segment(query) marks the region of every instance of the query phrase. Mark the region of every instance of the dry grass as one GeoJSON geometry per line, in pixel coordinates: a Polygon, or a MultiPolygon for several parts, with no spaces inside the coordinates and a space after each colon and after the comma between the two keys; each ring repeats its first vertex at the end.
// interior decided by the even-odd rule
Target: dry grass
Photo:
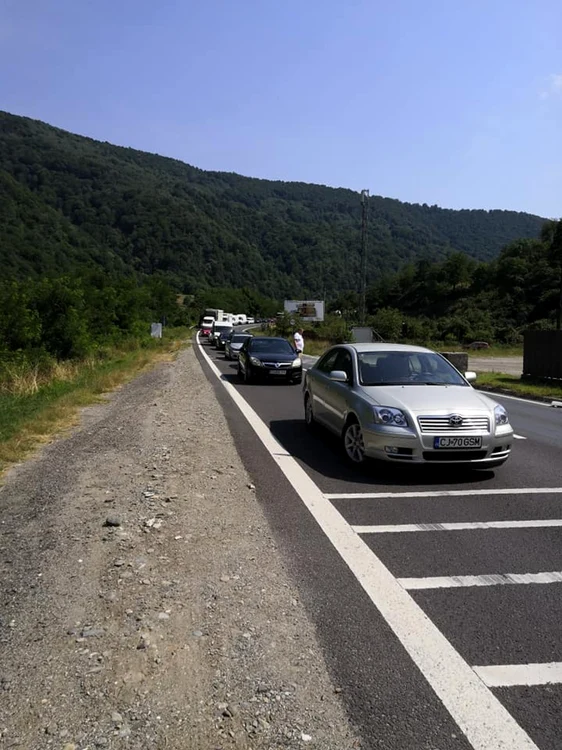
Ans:
{"type": "Polygon", "coordinates": [[[36,365],[32,367],[23,366],[18,364],[9,365],[4,368],[4,377],[0,385],[0,392],[15,396],[26,396],[38,393],[41,388],[54,381],[72,381],[81,373],[88,370],[94,371],[100,360],[90,358],[79,362],[54,362],[46,368],[36,365]]]}
{"type": "Polygon", "coordinates": [[[0,389],[0,476],[12,465],[23,460],[40,446],[50,442],[57,436],[78,424],[82,407],[104,400],[104,395],[114,391],[143,372],[161,362],[172,360],[187,343],[184,335],[161,341],[159,345],[124,352],[117,349],[103,359],[89,358],[81,362],[67,363],[57,363],[43,372],[36,368],[26,371],[13,372],[0,389]]]}

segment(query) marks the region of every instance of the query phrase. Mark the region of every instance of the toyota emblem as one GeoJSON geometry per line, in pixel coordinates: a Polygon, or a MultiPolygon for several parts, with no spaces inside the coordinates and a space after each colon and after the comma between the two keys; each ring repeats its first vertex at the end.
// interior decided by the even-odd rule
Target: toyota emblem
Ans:
{"type": "Polygon", "coordinates": [[[452,415],[449,419],[449,423],[451,426],[456,428],[462,426],[463,422],[463,420],[462,416],[458,415],[452,415]]]}

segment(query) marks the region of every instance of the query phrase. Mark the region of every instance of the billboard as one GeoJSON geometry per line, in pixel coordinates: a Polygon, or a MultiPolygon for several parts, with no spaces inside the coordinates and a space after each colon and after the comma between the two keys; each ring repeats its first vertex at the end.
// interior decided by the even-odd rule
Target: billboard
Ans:
{"type": "Polygon", "coordinates": [[[324,301],[312,300],[285,300],[284,305],[284,310],[289,313],[296,313],[305,321],[324,321],[324,301]]]}

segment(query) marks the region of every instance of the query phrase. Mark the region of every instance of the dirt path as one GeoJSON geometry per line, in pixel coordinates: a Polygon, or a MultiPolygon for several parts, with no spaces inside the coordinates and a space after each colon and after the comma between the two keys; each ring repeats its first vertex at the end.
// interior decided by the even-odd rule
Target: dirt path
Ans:
{"type": "Polygon", "coordinates": [[[469,357],[469,369],[478,372],[495,372],[519,376],[521,376],[523,369],[523,356],[501,357],[469,357]]]}
{"type": "Polygon", "coordinates": [[[0,494],[0,748],[82,750],[101,748],[216,750],[231,748],[271,749],[313,747],[336,750],[360,747],[340,704],[337,687],[331,683],[311,625],[304,612],[234,446],[220,408],[191,350],[186,350],[173,364],[166,364],[134,381],[104,404],[85,410],[81,428],[43,451],[41,456],[11,471],[0,494]]]}

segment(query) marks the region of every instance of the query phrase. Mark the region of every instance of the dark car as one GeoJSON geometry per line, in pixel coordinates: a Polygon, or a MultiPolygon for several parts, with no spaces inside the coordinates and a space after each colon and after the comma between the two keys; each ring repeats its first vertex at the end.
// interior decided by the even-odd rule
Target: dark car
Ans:
{"type": "Polygon", "coordinates": [[[227,328],[229,329],[224,329],[220,331],[220,333],[216,339],[216,348],[219,350],[224,350],[227,340],[232,336],[234,332],[234,328],[227,328]]]}
{"type": "Polygon", "coordinates": [[[252,337],[252,334],[248,333],[240,333],[234,332],[226,339],[225,350],[225,359],[230,360],[237,359],[241,348],[246,340],[252,337]]]}
{"type": "Polygon", "coordinates": [[[254,336],[243,343],[238,356],[238,374],[246,383],[251,382],[258,378],[285,381],[293,384],[302,382],[302,362],[297,352],[285,338],[277,337],[254,336]]]}

